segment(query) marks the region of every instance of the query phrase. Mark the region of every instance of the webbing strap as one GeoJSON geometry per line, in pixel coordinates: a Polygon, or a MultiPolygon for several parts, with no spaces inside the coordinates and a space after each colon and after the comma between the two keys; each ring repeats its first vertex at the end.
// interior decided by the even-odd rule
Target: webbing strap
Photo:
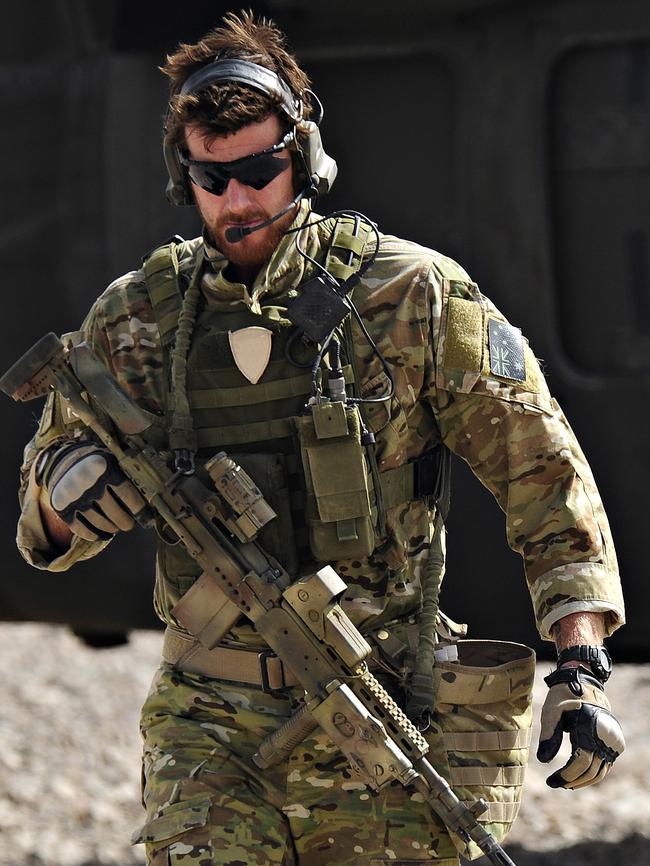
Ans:
{"type": "Polygon", "coordinates": [[[156,317],[158,324],[161,340],[164,345],[172,343],[177,329],[181,305],[158,318],[156,317]]]}
{"type": "MultiPolygon", "coordinates": [[[[487,801],[487,810],[480,815],[479,819],[482,824],[489,823],[500,823],[511,824],[515,819],[518,813],[520,805],[520,801],[508,802],[501,802],[487,801]]],[[[474,805],[474,801],[463,801],[469,809],[474,805]]]]}
{"type": "Polygon", "coordinates": [[[372,231],[366,222],[352,216],[344,216],[338,218],[333,232],[325,262],[326,269],[337,279],[344,281],[359,270],[365,249],[372,231]]]}
{"type": "Polygon", "coordinates": [[[471,766],[451,767],[450,774],[450,780],[452,785],[466,786],[470,785],[499,786],[522,786],[524,781],[525,765],[513,765],[511,766],[471,766]]]}
{"type": "Polygon", "coordinates": [[[293,430],[291,419],[278,419],[251,423],[243,427],[239,425],[198,429],[197,433],[198,445],[200,449],[212,447],[221,448],[227,445],[239,445],[291,437],[293,430]]]}
{"type": "Polygon", "coordinates": [[[387,509],[414,499],[414,463],[408,463],[387,471],[380,471],[380,480],[383,502],[383,506],[387,509]]]}
{"type": "Polygon", "coordinates": [[[145,261],[143,267],[147,289],[163,345],[169,343],[173,338],[177,325],[182,302],[182,297],[179,285],[179,266],[176,243],[170,243],[156,249],[145,261]]]}
{"type": "Polygon", "coordinates": [[[180,632],[169,626],[164,635],[162,656],[164,661],[179,670],[226,681],[239,682],[262,688],[266,686],[272,690],[295,686],[297,682],[291,671],[285,669],[279,657],[272,653],[242,648],[236,649],[218,646],[211,650],[206,649],[193,637],[180,632]]]}
{"type": "Polygon", "coordinates": [[[445,455],[438,446],[436,450],[427,452],[417,459],[392,469],[379,471],[383,508],[387,509],[411,501],[428,497],[435,497],[438,485],[438,468],[445,455]]]}
{"type": "Polygon", "coordinates": [[[462,677],[450,682],[445,679],[447,673],[446,669],[441,668],[437,677],[438,681],[437,698],[440,704],[462,704],[466,703],[485,704],[509,700],[512,696],[513,692],[512,679],[520,672],[519,668],[510,676],[494,676],[483,669],[476,672],[464,671],[462,677]]]}
{"type": "MultiPolygon", "coordinates": [[[[252,385],[217,389],[213,388],[189,390],[191,408],[198,409],[228,408],[238,406],[246,406],[309,394],[311,389],[312,373],[307,373],[295,377],[252,385]]],[[[343,370],[346,384],[353,380],[352,366],[346,365],[343,370]]],[[[242,425],[243,431],[250,425],[242,425]]]]}
{"type": "Polygon", "coordinates": [[[531,737],[531,728],[505,731],[459,732],[443,732],[443,744],[448,751],[467,752],[477,752],[526,748],[530,745],[531,737]]]}

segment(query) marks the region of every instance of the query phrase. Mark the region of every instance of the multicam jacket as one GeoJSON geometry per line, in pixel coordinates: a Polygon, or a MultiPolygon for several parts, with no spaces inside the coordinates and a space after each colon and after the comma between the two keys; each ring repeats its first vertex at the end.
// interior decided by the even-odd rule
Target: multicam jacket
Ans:
{"type": "MultiPolygon", "coordinates": [[[[575,611],[603,611],[610,633],[624,621],[623,603],[611,533],[589,466],[526,341],[483,294],[458,264],[437,252],[388,235],[381,235],[377,256],[354,291],[354,301],[370,334],[392,368],[396,391],[391,403],[376,404],[367,411],[369,425],[375,433],[377,463],[382,473],[419,457],[440,441],[466,461],[506,514],[508,544],[522,555],[539,631],[545,639],[556,620],[575,611]]],[[[342,605],[361,630],[417,612],[421,598],[421,573],[432,535],[432,513],[426,500],[417,500],[387,509],[385,534],[370,557],[332,563],[349,587],[342,605]]],[[[162,422],[166,408],[168,362],[141,268],[114,281],[95,303],[82,328],[88,340],[136,401],[162,422]]],[[[250,289],[226,278],[227,261],[200,238],[183,244],[178,250],[181,273],[191,275],[202,245],[208,255],[201,286],[206,316],[224,309],[249,309],[253,321],[276,313],[309,275],[311,267],[296,249],[295,234],[287,234],[250,289]]],[[[107,542],[91,543],[75,538],[70,549],[59,556],[48,542],[27,478],[36,453],[55,438],[84,435],[74,418],[50,395],[37,432],[24,453],[18,545],[24,557],[36,567],[59,571],[99,552],[107,542]]],[[[362,394],[379,394],[387,387],[386,374],[355,320],[351,329],[362,394]]],[[[171,608],[196,577],[196,570],[187,569],[184,579],[167,579],[163,552],[159,552],[155,609],[164,621],[173,623],[171,608]]],[[[311,256],[322,261],[331,238],[332,220],[302,229],[302,245],[311,256]]],[[[243,628],[235,638],[255,643],[255,637],[243,628]]],[[[306,219],[304,206],[295,225],[306,219]]]]}

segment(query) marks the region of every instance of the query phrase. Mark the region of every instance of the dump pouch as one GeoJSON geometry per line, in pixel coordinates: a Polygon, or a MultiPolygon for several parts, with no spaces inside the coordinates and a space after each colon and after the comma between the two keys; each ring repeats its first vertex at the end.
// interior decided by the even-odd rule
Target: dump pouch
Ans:
{"type": "Polygon", "coordinates": [[[370,503],[368,470],[361,442],[361,423],[357,406],[346,408],[342,402],[325,402],[314,406],[309,414],[293,418],[299,441],[307,492],[306,513],[311,551],[317,561],[326,562],[341,559],[367,557],[373,552],[375,542],[370,503]]]}
{"type": "MultiPolygon", "coordinates": [[[[439,759],[441,772],[446,776],[459,799],[471,804],[479,797],[487,801],[488,809],[478,820],[500,843],[510,830],[519,809],[531,735],[532,711],[532,691],[535,668],[535,653],[528,647],[515,643],[481,640],[460,640],[457,644],[459,661],[438,663],[434,667],[436,699],[433,723],[432,753],[439,759]]],[[[473,842],[467,845],[452,832],[453,842],[463,857],[473,860],[483,854],[473,842]]]]}

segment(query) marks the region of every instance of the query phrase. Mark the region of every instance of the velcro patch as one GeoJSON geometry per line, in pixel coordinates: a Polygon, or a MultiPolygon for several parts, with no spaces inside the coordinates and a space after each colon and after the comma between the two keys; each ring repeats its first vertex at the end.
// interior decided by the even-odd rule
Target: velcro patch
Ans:
{"type": "Polygon", "coordinates": [[[443,365],[448,369],[480,372],[482,359],[483,337],[483,314],[481,306],[476,302],[451,296],[448,301],[447,314],[447,323],[443,365]]]}
{"type": "Polygon", "coordinates": [[[489,359],[491,373],[496,376],[523,383],[526,379],[525,350],[525,344],[520,330],[505,322],[490,318],[488,325],[489,359]]]}

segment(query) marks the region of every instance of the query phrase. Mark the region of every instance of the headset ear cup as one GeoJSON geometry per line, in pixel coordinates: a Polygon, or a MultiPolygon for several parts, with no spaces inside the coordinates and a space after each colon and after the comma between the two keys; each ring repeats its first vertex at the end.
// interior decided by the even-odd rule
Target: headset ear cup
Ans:
{"type": "Polygon", "coordinates": [[[337,165],[334,159],[325,153],[322,144],[319,128],[313,121],[303,120],[296,127],[296,135],[299,147],[307,169],[308,176],[317,194],[323,194],[329,192],[337,175],[337,165]]]}
{"type": "Polygon", "coordinates": [[[317,194],[317,190],[309,171],[309,167],[305,155],[303,144],[297,134],[295,140],[296,146],[292,153],[292,161],[294,176],[294,192],[302,191],[303,196],[307,198],[311,198],[317,194]]]}
{"type": "Polygon", "coordinates": [[[193,205],[194,201],[189,188],[189,184],[186,173],[183,168],[178,157],[177,148],[169,143],[166,136],[163,141],[163,155],[169,178],[166,189],[166,196],[169,202],[176,206],[182,206],[193,205]]]}

